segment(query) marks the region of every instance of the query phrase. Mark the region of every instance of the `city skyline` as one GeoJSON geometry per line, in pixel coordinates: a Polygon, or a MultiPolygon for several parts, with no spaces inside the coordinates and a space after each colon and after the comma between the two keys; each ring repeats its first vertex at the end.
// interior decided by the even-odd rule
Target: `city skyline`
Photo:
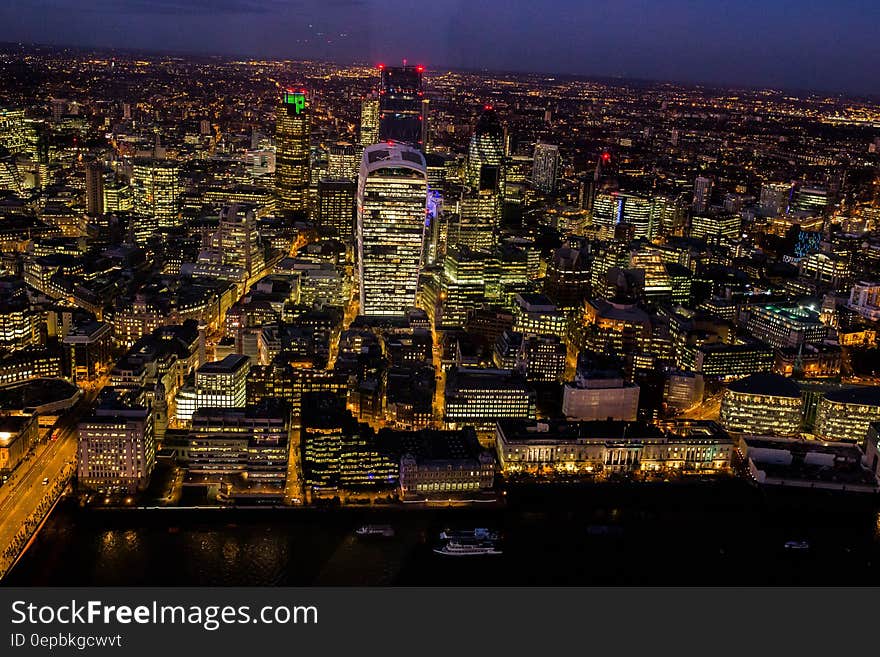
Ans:
{"type": "MultiPolygon", "coordinates": [[[[0,579],[29,583],[442,584],[701,582],[705,565],[720,582],[877,581],[880,557],[880,102],[804,93],[605,81],[568,76],[438,70],[415,48],[402,66],[387,58],[360,65],[14,46],[0,51],[0,579]],[[849,535],[816,507],[835,495],[854,515],[849,535]],[[779,495],[801,511],[767,523],[779,495]],[[804,576],[796,555],[815,556],[816,569],[804,576]],[[218,508],[241,519],[217,523],[205,515],[218,508]],[[603,570],[585,554],[606,554],[603,570]]],[[[264,15],[253,8],[224,3],[225,15],[264,15]]],[[[183,11],[183,3],[162,3],[166,17],[183,11]]]]}
{"type": "Polygon", "coordinates": [[[225,0],[219,4],[178,0],[81,3],[70,0],[46,0],[23,7],[0,2],[0,15],[8,41],[88,48],[122,48],[148,51],[291,60],[308,59],[345,63],[359,60],[398,62],[404,58],[439,69],[505,71],[753,88],[772,88],[873,96],[880,94],[869,62],[880,62],[880,43],[872,32],[880,16],[880,8],[852,1],[828,5],[818,2],[725,3],[703,12],[701,6],[677,0],[655,7],[639,1],[577,3],[566,0],[539,6],[529,3],[486,3],[440,2],[423,6],[350,0],[320,3],[273,0],[225,0]],[[479,35],[491,33],[491,46],[479,35]],[[96,18],[103,29],[93,30],[96,18]],[[417,24],[431,29],[412,30],[417,24]]]}

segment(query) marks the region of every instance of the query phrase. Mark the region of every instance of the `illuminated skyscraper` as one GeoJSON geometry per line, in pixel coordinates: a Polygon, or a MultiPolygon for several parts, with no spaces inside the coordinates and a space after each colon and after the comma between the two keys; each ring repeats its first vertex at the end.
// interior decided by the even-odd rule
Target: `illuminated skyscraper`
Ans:
{"type": "Polygon", "coordinates": [[[360,162],[357,151],[352,144],[341,142],[330,146],[328,154],[328,166],[327,177],[332,179],[353,181],[358,174],[360,162]]]}
{"type": "Polygon", "coordinates": [[[417,287],[421,263],[426,214],[427,184],[425,158],[417,149],[400,144],[375,144],[366,148],[360,170],[357,197],[357,250],[360,285],[360,312],[364,315],[402,315],[415,304],[417,287]]]}
{"type": "Polygon", "coordinates": [[[478,120],[469,144],[467,168],[467,182],[473,189],[481,191],[486,190],[499,191],[503,180],[504,146],[504,130],[496,112],[491,105],[486,105],[478,120]]]}
{"type": "Polygon", "coordinates": [[[310,180],[310,114],[305,91],[284,91],[276,116],[276,192],[278,199],[277,209],[284,212],[306,212],[308,208],[308,192],[310,180]]]}
{"type": "Polygon", "coordinates": [[[361,104],[361,118],[359,140],[360,146],[365,147],[379,142],[379,100],[376,94],[374,93],[364,98],[361,104]]]}
{"type": "Polygon", "coordinates": [[[424,67],[419,66],[381,67],[381,83],[379,93],[379,141],[395,141],[419,148],[423,148],[423,118],[422,114],[423,86],[422,80],[424,67]]]}
{"type": "Polygon", "coordinates": [[[180,225],[180,206],[181,190],[179,165],[176,161],[160,159],[139,159],[133,163],[132,185],[135,213],[155,220],[158,227],[174,227],[180,225]]]}
{"type": "Polygon", "coordinates": [[[462,197],[459,209],[459,228],[457,238],[457,243],[475,250],[486,251],[490,250],[495,246],[500,225],[501,215],[501,198],[499,194],[491,190],[476,191],[466,192],[462,197]]]}
{"type": "Polygon", "coordinates": [[[557,145],[542,143],[535,144],[532,178],[532,182],[535,189],[543,193],[552,194],[555,190],[560,158],[559,153],[559,149],[557,145]]]}

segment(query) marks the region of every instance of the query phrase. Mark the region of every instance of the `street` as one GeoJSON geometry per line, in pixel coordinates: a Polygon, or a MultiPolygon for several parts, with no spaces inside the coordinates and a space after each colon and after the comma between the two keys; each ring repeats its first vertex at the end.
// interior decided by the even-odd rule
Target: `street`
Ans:
{"type": "Polygon", "coordinates": [[[76,427],[80,419],[91,410],[93,402],[106,380],[105,376],[94,385],[88,387],[83,398],[71,411],[58,422],[56,430],[57,438],[38,445],[27,459],[19,465],[8,482],[0,488],[0,578],[26,544],[31,532],[64,489],[75,468],[77,447],[77,436],[76,427]]]}

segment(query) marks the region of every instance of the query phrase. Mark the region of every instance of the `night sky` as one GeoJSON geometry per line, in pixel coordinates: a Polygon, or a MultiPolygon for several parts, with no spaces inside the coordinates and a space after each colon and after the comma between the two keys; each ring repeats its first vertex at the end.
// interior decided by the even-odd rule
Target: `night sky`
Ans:
{"type": "Polygon", "coordinates": [[[880,95],[880,0],[521,0],[429,0],[415,3],[396,0],[0,0],[0,40],[81,46],[110,47],[293,59],[310,58],[346,62],[395,62],[404,57],[431,67],[529,71],[833,91],[880,95]]]}

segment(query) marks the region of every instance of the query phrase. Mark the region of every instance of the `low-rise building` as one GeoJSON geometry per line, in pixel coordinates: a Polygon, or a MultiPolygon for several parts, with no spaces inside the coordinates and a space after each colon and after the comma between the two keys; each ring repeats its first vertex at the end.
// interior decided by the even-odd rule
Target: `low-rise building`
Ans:
{"type": "Polygon", "coordinates": [[[800,388],[792,380],[776,374],[768,373],[757,373],[731,383],[723,393],[720,411],[720,422],[725,429],[732,432],[755,435],[795,435],[801,430],[803,405],[800,388]]]}
{"type": "Polygon", "coordinates": [[[815,429],[816,436],[824,440],[857,443],[861,444],[864,440],[869,426],[872,422],[880,421],[880,386],[862,386],[830,391],[823,395],[818,404],[815,429]]]}
{"type": "Polygon", "coordinates": [[[0,483],[12,472],[39,438],[37,418],[35,415],[11,415],[0,417],[0,483]]]}
{"type": "Polygon", "coordinates": [[[638,422],[604,421],[575,422],[564,420],[500,420],[496,428],[496,449],[500,468],[504,473],[566,472],[586,474],[599,473],[673,470],[683,472],[720,472],[729,470],[733,446],[731,438],[715,422],[674,422],[658,426],[638,422]]]}
{"type": "Polygon", "coordinates": [[[405,500],[419,500],[437,497],[448,498],[484,498],[493,496],[495,469],[495,459],[491,453],[481,447],[473,428],[467,427],[461,430],[445,431],[427,429],[415,432],[392,431],[384,429],[379,432],[377,439],[383,452],[396,455],[400,460],[399,482],[401,498],[405,500]]]}

